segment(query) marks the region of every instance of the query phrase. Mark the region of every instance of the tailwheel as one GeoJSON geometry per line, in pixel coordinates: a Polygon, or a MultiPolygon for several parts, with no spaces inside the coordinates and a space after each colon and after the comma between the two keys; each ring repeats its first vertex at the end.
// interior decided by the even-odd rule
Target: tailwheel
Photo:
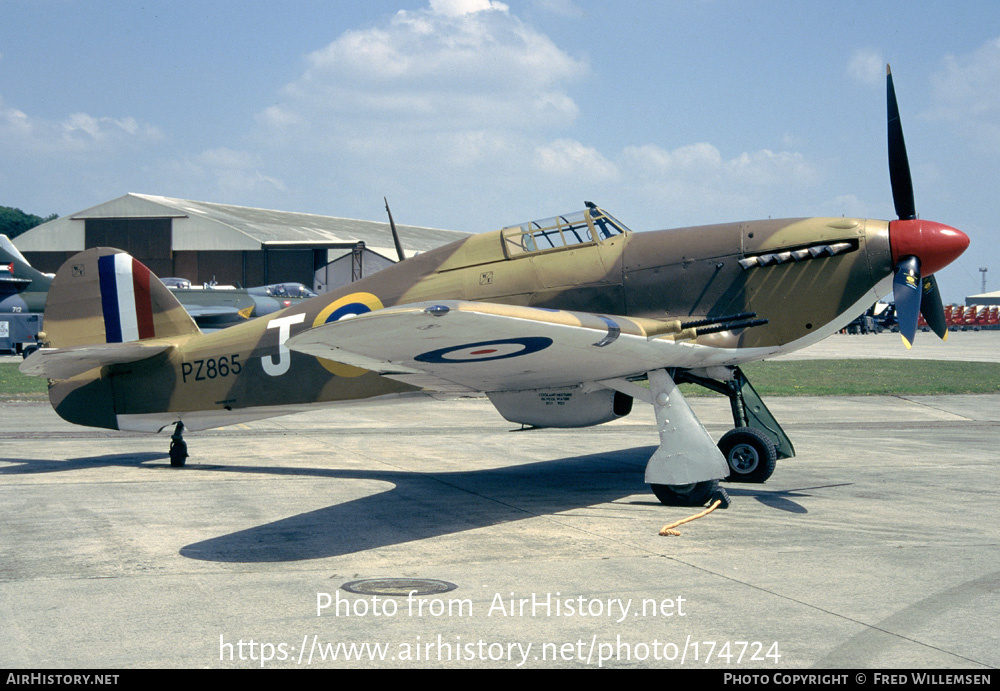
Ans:
{"type": "Polygon", "coordinates": [[[777,455],[774,443],[762,432],[752,427],[737,427],[723,436],[718,445],[730,468],[730,474],[725,480],[736,482],[763,483],[772,475],[776,467],[777,455]]]}
{"type": "MultiPolygon", "coordinates": [[[[702,506],[715,496],[724,495],[724,491],[718,486],[718,479],[684,485],[674,485],[650,484],[652,491],[662,504],[670,506],[702,506]]],[[[728,496],[725,503],[728,507],[728,496]]]]}
{"type": "Polygon", "coordinates": [[[172,435],[169,450],[170,463],[171,467],[184,467],[188,455],[186,442],[182,438],[184,427],[183,422],[178,422],[172,435]]]}

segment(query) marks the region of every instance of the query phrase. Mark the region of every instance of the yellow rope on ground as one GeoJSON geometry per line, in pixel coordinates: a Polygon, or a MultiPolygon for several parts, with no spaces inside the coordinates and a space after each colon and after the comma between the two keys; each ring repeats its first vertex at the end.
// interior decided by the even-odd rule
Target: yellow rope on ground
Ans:
{"type": "Polygon", "coordinates": [[[721,500],[717,499],[709,508],[697,514],[664,526],[658,533],[662,536],[680,536],[680,532],[673,529],[681,525],[692,521],[707,515],[713,511],[721,505],[721,500]]]}

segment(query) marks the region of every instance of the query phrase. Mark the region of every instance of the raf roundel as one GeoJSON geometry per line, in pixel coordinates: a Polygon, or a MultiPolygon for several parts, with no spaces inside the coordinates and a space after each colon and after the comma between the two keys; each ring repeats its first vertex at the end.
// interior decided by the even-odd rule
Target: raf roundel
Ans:
{"type": "Polygon", "coordinates": [[[517,338],[472,343],[426,352],[414,358],[417,362],[455,364],[473,362],[485,362],[523,356],[546,349],[553,343],[552,339],[544,337],[523,337],[517,338]]]}
{"type": "MultiPolygon", "coordinates": [[[[382,309],[383,305],[380,299],[375,295],[364,291],[347,295],[333,302],[320,311],[312,323],[314,327],[382,309]]],[[[317,358],[320,364],[328,371],[337,376],[349,378],[358,377],[368,373],[364,369],[322,358],[317,358]]]]}
{"type": "Polygon", "coordinates": [[[383,305],[378,297],[370,293],[359,292],[347,295],[331,303],[320,312],[315,319],[313,325],[315,327],[328,323],[382,309],[383,305]]]}

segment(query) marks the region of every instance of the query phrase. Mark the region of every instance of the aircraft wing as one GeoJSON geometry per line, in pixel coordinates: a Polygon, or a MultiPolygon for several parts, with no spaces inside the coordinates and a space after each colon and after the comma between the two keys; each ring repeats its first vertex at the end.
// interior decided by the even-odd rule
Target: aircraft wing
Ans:
{"type": "Polygon", "coordinates": [[[238,317],[238,311],[235,307],[219,306],[207,306],[190,304],[184,306],[186,311],[195,319],[227,316],[238,317]]]}
{"type": "Polygon", "coordinates": [[[234,324],[241,323],[251,318],[253,311],[253,306],[241,309],[234,307],[218,305],[199,305],[182,303],[184,308],[200,328],[205,331],[217,330],[234,324]]]}
{"type": "Polygon", "coordinates": [[[698,365],[706,349],[667,337],[650,336],[658,322],[615,316],[467,301],[424,302],[379,310],[313,328],[289,339],[286,344],[290,349],[369,370],[431,390],[491,392],[558,387],[630,376],[665,367],[698,365]]]}

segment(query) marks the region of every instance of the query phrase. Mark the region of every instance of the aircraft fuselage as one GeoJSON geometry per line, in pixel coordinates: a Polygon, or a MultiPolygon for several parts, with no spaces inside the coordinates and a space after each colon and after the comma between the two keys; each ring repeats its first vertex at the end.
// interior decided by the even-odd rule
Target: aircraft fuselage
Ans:
{"type": "Polygon", "coordinates": [[[694,342],[706,365],[738,363],[822,338],[836,330],[887,291],[892,266],[886,221],[811,218],[737,223],[617,235],[594,242],[517,255],[505,250],[500,231],[476,235],[412,258],[329,293],[224,331],[187,338],[163,356],[132,364],[118,364],[53,385],[50,394],[57,412],[70,421],[94,426],[155,431],[182,419],[190,430],[294,411],[306,406],[420,392],[415,387],[358,368],[290,351],[284,344],[293,335],[327,322],[385,307],[432,300],[470,300],[652,319],[711,317],[752,311],[769,322],[763,326],[700,336],[694,342]]]}

